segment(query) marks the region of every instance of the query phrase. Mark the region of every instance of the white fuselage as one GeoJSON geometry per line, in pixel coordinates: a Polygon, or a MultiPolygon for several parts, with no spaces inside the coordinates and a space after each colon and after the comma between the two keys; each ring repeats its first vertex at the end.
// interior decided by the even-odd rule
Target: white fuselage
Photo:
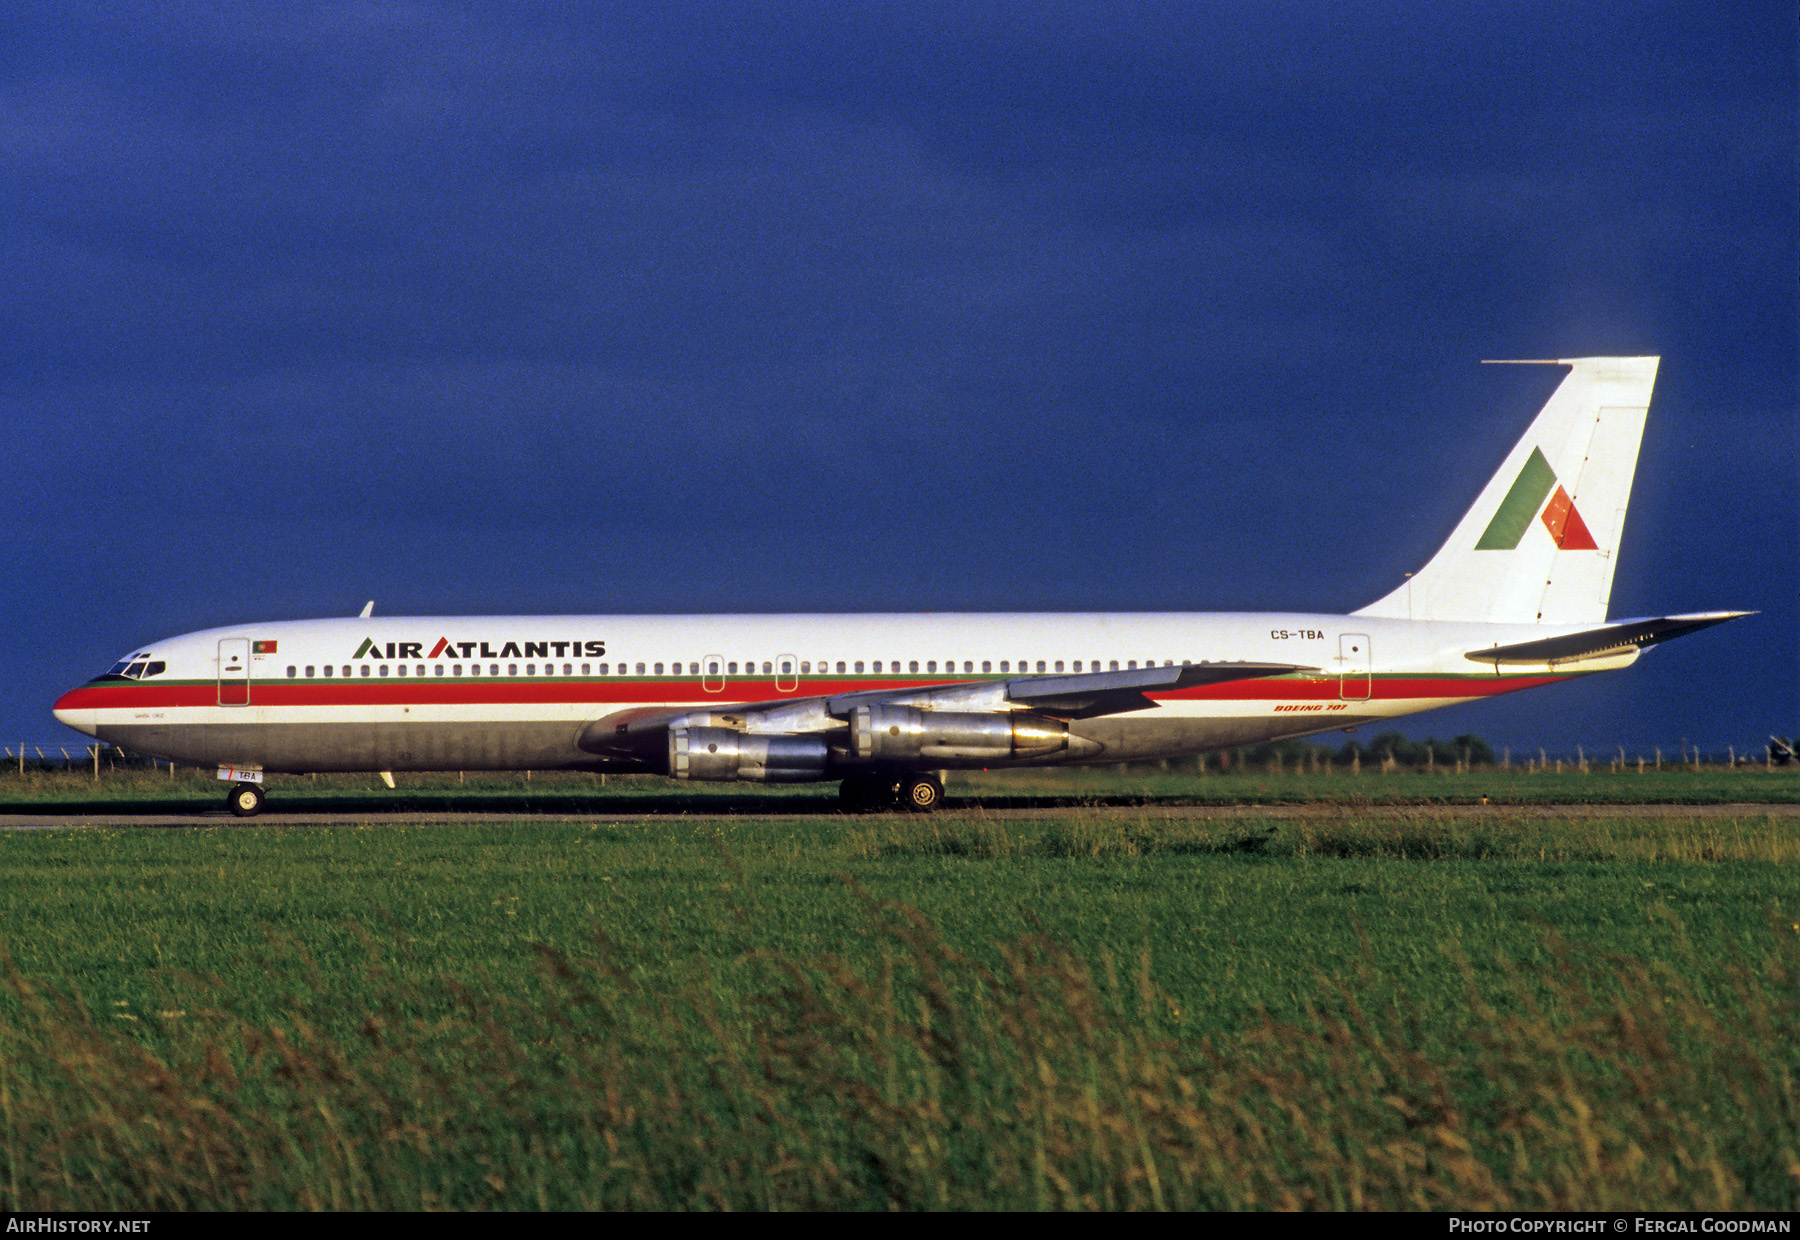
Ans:
{"type": "Polygon", "coordinates": [[[1070,731],[1097,744],[1061,761],[1112,761],[1188,753],[1357,726],[1602,669],[1480,664],[1465,656],[1474,649],[1574,631],[1581,626],[1432,622],[1299,613],[848,614],[844,615],[388,617],[269,622],[206,630],[142,646],[111,673],[65,695],[54,708],[62,722],[127,749],[194,764],[234,764],[286,771],[442,769],[657,769],[582,749],[577,740],[588,725],[621,712],[728,712],[793,700],[1200,662],[1274,662],[1306,670],[1152,694],[1153,708],[1070,722],[1070,731]]]}

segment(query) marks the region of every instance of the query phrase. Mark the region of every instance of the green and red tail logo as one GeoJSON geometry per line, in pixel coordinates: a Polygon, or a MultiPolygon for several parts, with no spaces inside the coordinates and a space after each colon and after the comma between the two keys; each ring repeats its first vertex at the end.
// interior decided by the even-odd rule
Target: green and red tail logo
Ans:
{"type": "Polygon", "coordinates": [[[1565,489],[1558,483],[1554,472],[1540,450],[1535,448],[1474,548],[1482,550],[1514,550],[1536,516],[1540,516],[1554,543],[1560,550],[1598,550],[1597,545],[1565,489]]]}

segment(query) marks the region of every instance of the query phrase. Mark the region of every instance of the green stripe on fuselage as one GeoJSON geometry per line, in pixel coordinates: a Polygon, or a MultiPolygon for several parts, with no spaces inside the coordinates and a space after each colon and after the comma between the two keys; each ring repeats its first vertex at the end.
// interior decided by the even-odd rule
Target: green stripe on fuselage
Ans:
{"type": "Polygon", "coordinates": [[[1556,481],[1554,472],[1538,448],[1534,448],[1520,474],[1502,501],[1493,519],[1475,545],[1475,549],[1494,550],[1514,550],[1556,481]]]}

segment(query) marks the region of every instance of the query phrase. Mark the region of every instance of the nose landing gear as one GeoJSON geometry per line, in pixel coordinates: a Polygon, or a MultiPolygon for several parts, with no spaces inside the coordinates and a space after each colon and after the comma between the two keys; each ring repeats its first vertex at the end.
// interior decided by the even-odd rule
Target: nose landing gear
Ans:
{"type": "Polygon", "coordinates": [[[259,785],[251,783],[236,783],[230,790],[227,797],[227,806],[233,815],[240,817],[254,817],[261,811],[265,799],[263,791],[259,785]]]}

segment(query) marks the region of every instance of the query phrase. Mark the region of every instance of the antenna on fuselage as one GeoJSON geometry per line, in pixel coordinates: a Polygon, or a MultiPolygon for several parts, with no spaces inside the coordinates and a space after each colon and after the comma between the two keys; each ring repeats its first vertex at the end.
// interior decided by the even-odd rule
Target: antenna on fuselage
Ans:
{"type": "Polygon", "coordinates": [[[374,600],[370,600],[365,603],[363,608],[359,614],[359,618],[369,618],[372,614],[374,604],[374,600]]]}

